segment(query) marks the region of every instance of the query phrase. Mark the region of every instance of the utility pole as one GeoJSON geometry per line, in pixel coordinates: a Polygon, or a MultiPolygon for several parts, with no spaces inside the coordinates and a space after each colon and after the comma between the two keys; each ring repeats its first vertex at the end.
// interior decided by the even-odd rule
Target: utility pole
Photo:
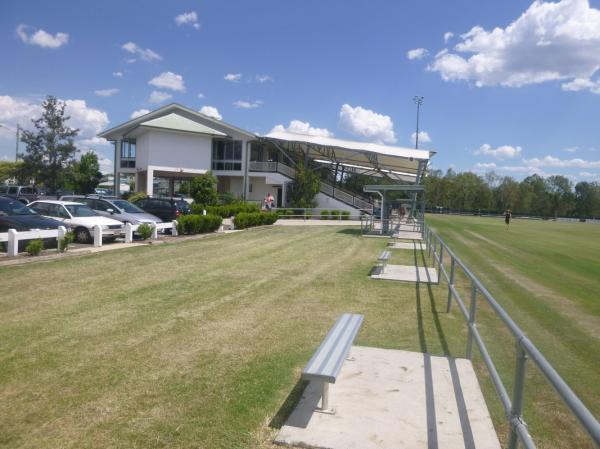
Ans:
{"type": "Polygon", "coordinates": [[[416,129],[415,142],[415,149],[418,149],[419,137],[419,120],[420,108],[424,100],[424,96],[414,96],[413,100],[414,102],[417,106],[416,129]]]}
{"type": "MultiPolygon", "coordinates": [[[[21,129],[19,124],[17,122],[16,135],[16,147],[15,158],[15,162],[18,162],[19,149],[20,133],[21,129]]],[[[11,128],[2,123],[0,123],[0,128],[3,127],[9,130],[11,129],[11,128]]]]}

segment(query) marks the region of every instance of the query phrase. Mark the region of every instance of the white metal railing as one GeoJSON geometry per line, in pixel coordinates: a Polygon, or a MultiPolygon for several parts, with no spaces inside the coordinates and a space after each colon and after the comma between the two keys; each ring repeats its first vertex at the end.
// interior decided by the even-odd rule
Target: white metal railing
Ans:
{"type": "Polygon", "coordinates": [[[19,241],[25,241],[39,239],[46,239],[57,238],[57,251],[59,248],[58,241],[63,238],[67,231],[65,227],[60,226],[56,229],[48,230],[17,231],[14,229],[10,229],[5,233],[0,233],[0,243],[7,243],[7,256],[13,257],[18,255],[18,249],[19,241]]]}
{"type": "Polygon", "coordinates": [[[334,189],[334,198],[338,199],[348,204],[354,205],[354,196],[347,193],[338,189],[334,189]]]}
{"type": "Polygon", "coordinates": [[[332,186],[321,181],[320,184],[320,191],[325,194],[332,197],[334,196],[334,189],[332,186]]]}
{"type": "Polygon", "coordinates": [[[277,167],[278,163],[273,161],[252,161],[250,162],[249,163],[249,169],[250,171],[273,172],[277,172],[277,167]]]}

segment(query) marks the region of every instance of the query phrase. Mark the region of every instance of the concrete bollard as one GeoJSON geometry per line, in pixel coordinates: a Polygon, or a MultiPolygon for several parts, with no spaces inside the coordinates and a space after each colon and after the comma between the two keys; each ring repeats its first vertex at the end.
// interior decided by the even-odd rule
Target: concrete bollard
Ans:
{"type": "Polygon", "coordinates": [[[133,239],[133,231],[131,223],[127,222],[124,227],[125,237],[125,243],[132,243],[133,239]]]}
{"type": "Polygon", "coordinates": [[[66,230],[67,229],[63,226],[59,226],[58,228],[57,241],[57,252],[61,252],[60,245],[61,240],[65,238],[66,230]]]}
{"type": "Polygon", "coordinates": [[[93,243],[94,247],[101,247],[102,245],[102,229],[100,225],[94,225],[93,228],[93,238],[94,242],[93,243]]]}
{"type": "Polygon", "coordinates": [[[18,255],[18,234],[16,230],[14,229],[9,229],[8,232],[8,237],[7,254],[9,257],[13,257],[18,255]]]}
{"type": "Polygon", "coordinates": [[[172,231],[171,235],[174,236],[178,236],[177,223],[176,219],[175,221],[174,219],[172,222],[173,228],[172,226],[172,231]]]}

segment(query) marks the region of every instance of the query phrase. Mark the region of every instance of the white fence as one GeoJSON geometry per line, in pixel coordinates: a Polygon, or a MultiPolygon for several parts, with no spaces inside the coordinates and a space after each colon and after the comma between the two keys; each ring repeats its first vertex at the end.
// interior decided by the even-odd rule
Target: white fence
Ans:
{"type": "MultiPolygon", "coordinates": [[[[65,227],[59,225],[58,229],[49,230],[17,231],[13,229],[9,229],[7,233],[0,233],[0,243],[7,243],[7,256],[13,257],[18,255],[19,241],[25,241],[37,239],[46,239],[57,238],[57,251],[60,251],[58,241],[64,237],[67,231],[65,227]]],[[[151,239],[158,239],[158,232],[170,229],[173,236],[177,236],[177,221],[171,221],[173,222],[157,223],[152,227],[152,232],[151,239]]],[[[126,243],[131,243],[133,240],[133,235],[138,229],[140,225],[133,225],[127,223],[123,226],[122,231],[126,243]]],[[[102,240],[103,233],[100,225],[93,226],[93,247],[101,247],[103,243],[102,240]]]]}

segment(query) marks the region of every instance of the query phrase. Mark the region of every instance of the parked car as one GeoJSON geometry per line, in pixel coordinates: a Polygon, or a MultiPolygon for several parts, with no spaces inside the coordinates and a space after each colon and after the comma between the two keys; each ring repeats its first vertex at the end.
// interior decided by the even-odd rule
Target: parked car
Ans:
{"type": "MultiPolygon", "coordinates": [[[[16,199],[5,197],[0,197],[0,233],[8,232],[9,229],[14,229],[19,232],[34,230],[47,230],[56,229],[60,226],[66,226],[62,222],[42,216],[29,207],[16,199]]],[[[56,238],[44,239],[44,246],[49,247],[56,246],[56,238]]],[[[19,250],[23,251],[28,242],[26,241],[19,241],[19,250]]]]}
{"type": "Polygon", "coordinates": [[[13,198],[19,200],[21,203],[26,204],[37,199],[42,194],[37,187],[33,186],[5,185],[0,185],[0,195],[7,197],[13,198]]]}
{"type": "Polygon", "coordinates": [[[161,222],[161,218],[146,212],[137,206],[125,200],[114,197],[109,197],[97,195],[88,195],[84,196],[72,195],[68,195],[60,198],[62,200],[79,202],[87,205],[101,215],[118,220],[124,223],[130,223],[134,225],[138,225],[144,223],[152,224],[161,222]]]}
{"type": "Polygon", "coordinates": [[[33,202],[29,205],[33,210],[44,216],[58,220],[72,228],[75,235],[75,241],[82,243],[91,243],[93,240],[93,226],[100,225],[102,229],[102,238],[108,240],[113,240],[122,234],[122,222],[107,217],[103,217],[86,205],[81,203],[67,201],[49,200],[41,200],[33,202]]]}
{"type": "Polygon", "coordinates": [[[191,209],[188,203],[183,198],[177,197],[174,198],[162,197],[156,198],[142,198],[135,201],[132,203],[145,211],[160,218],[164,222],[168,222],[177,219],[179,216],[189,214],[191,213],[191,209]]]}

